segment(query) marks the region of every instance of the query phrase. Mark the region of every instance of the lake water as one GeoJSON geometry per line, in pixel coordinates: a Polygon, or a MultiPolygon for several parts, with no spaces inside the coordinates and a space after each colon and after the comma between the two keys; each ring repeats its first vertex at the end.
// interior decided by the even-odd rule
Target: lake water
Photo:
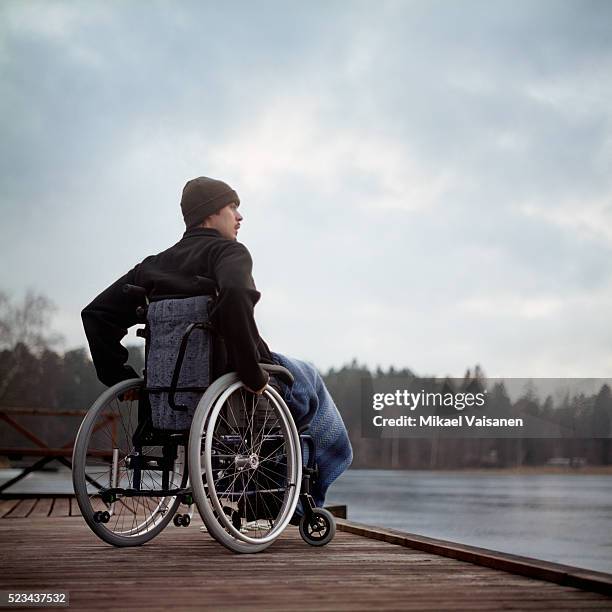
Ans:
{"type": "Polygon", "coordinates": [[[349,470],[330,488],[327,503],[340,503],[348,505],[348,518],[363,523],[393,528],[418,534],[601,571],[612,572],[612,475],[491,474],[475,472],[388,471],[384,470],[349,470]]]}
{"type": "MultiPolygon", "coordinates": [[[[602,475],[501,474],[497,473],[361,470],[349,470],[330,488],[327,503],[347,504],[349,519],[373,525],[393,528],[418,534],[561,563],[612,573],[612,476],[602,475]]],[[[27,492],[68,492],[72,490],[69,472],[61,468],[59,472],[32,473],[13,490],[27,492]]],[[[16,474],[17,470],[0,470],[0,484],[16,474]]]]}

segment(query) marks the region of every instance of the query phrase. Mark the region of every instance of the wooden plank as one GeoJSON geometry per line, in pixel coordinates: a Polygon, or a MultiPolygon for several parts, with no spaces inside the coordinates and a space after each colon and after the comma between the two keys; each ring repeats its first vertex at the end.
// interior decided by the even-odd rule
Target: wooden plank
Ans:
{"type": "Polygon", "coordinates": [[[14,586],[34,588],[35,577],[26,572],[27,563],[44,584],[52,584],[57,577],[69,574],[74,584],[70,594],[86,591],[79,607],[97,609],[160,609],[169,605],[181,608],[197,608],[205,600],[211,608],[289,610],[307,607],[340,610],[395,609],[418,610],[495,610],[500,609],[541,610],[612,609],[612,598],[562,585],[556,580],[544,582],[493,568],[483,559],[488,555],[496,567],[521,561],[544,566],[545,573],[561,568],[574,571],[586,584],[610,575],[524,558],[390,530],[384,530],[338,520],[339,531],[334,542],[322,549],[307,547],[291,527],[264,555],[231,555],[196,528],[202,523],[196,515],[191,529],[168,527],[156,543],[137,549],[148,551],[143,557],[132,548],[119,552],[131,568],[133,563],[159,574],[158,579],[142,587],[136,574],[124,577],[133,587],[122,593],[121,605],[103,589],[113,577],[97,569],[115,565],[118,559],[108,557],[109,547],[99,544],[82,520],[77,520],[78,507],[75,498],[50,499],[0,500],[0,508],[21,521],[0,521],[0,539],[9,551],[12,538],[17,548],[24,551],[26,559],[20,560],[19,550],[10,552],[15,556],[14,586]],[[195,598],[192,585],[184,584],[185,593],[172,590],[172,600],[160,590],[159,581],[165,582],[168,575],[184,577],[191,573],[193,582],[202,578],[201,558],[206,558],[206,580],[212,577],[211,585],[198,587],[202,599],[195,598]],[[75,517],[74,521],[62,522],[61,532],[49,527],[48,513],[52,517],[75,517]],[[36,555],[54,554],[54,568],[37,564],[36,555]],[[482,556],[481,560],[465,563],[454,556],[458,551],[482,556]],[[270,583],[286,597],[250,595],[256,591],[269,592],[270,583]],[[249,592],[249,605],[235,597],[237,592],[249,592]],[[227,590],[228,583],[241,583],[241,589],[227,590]],[[367,537],[354,536],[354,531],[367,532],[367,537]],[[298,593],[304,591],[300,600],[288,592],[298,593]],[[439,552],[445,545],[452,555],[439,552]],[[157,561],[151,565],[151,553],[157,561]]]}
{"type": "Polygon", "coordinates": [[[169,527],[155,540],[144,546],[116,549],[99,541],[82,520],[53,520],[31,517],[17,521],[0,521],[0,540],[3,545],[3,571],[0,575],[0,589],[63,589],[70,592],[70,606],[76,609],[99,610],[224,610],[285,612],[304,609],[355,612],[365,610],[495,611],[500,610],[608,610],[612,608],[612,597],[508,573],[340,531],[327,547],[308,547],[301,539],[296,528],[288,528],[267,551],[256,555],[234,555],[197,529],[201,521],[196,516],[190,529],[169,527]]]}
{"type": "Polygon", "coordinates": [[[19,499],[0,499],[0,518],[4,518],[20,501],[19,499]]]}
{"type": "Polygon", "coordinates": [[[80,509],[76,500],[76,497],[72,497],[71,499],[70,497],[70,516],[75,516],[79,517],[82,516],[80,509]]]}
{"type": "Polygon", "coordinates": [[[6,493],[0,494],[0,500],[11,500],[28,499],[35,498],[33,499],[48,498],[62,497],[69,498],[74,497],[74,493],[27,493],[6,493]]]}
{"type": "Polygon", "coordinates": [[[68,517],[70,514],[70,503],[68,498],[55,498],[51,510],[50,517],[68,517]]]}
{"type": "Polygon", "coordinates": [[[46,517],[50,515],[51,509],[53,505],[53,498],[41,498],[36,501],[36,503],[29,516],[33,518],[36,517],[46,517]]]}
{"type": "Polygon", "coordinates": [[[11,511],[6,514],[4,518],[10,519],[17,518],[24,518],[28,516],[32,510],[37,501],[36,499],[25,499],[20,501],[11,511]]]}
{"type": "Polygon", "coordinates": [[[414,548],[423,551],[489,567],[507,572],[519,574],[555,583],[612,595],[612,575],[570,566],[490,550],[402,532],[397,530],[374,527],[344,520],[337,520],[339,530],[392,544],[414,548]]]}

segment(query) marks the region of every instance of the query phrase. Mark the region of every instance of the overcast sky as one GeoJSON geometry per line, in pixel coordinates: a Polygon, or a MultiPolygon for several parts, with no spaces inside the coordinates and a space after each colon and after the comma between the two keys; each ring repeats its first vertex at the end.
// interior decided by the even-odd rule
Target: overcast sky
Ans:
{"type": "Polygon", "coordinates": [[[18,299],[30,287],[49,296],[59,308],[53,324],[65,336],[65,349],[85,344],[78,313],[97,293],[145,257],[177,242],[183,230],[178,200],[185,181],[201,174],[226,180],[239,192],[245,222],[239,236],[253,254],[255,279],[263,298],[255,310],[260,331],[274,350],[311,360],[323,369],[357,359],[370,365],[408,367],[420,374],[459,375],[478,362],[490,376],[605,377],[612,369],[612,3],[605,0],[333,2],[75,2],[5,0],[0,4],[1,258],[0,287],[18,299]]]}

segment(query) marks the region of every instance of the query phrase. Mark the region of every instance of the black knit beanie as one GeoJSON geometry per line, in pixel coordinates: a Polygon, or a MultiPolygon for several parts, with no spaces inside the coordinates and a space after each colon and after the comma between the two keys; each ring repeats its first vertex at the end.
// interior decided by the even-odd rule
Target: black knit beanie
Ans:
{"type": "Polygon", "coordinates": [[[236,192],[228,185],[225,182],[206,177],[198,177],[187,182],[183,189],[181,201],[181,207],[186,227],[189,229],[198,225],[207,217],[215,213],[228,204],[235,202],[238,206],[240,201],[236,192]]]}

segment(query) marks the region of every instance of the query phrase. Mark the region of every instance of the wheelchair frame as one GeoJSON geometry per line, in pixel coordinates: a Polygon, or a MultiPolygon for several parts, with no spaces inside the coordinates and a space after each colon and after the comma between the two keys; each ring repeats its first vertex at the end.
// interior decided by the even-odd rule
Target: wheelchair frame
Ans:
{"type": "MultiPolygon", "coordinates": [[[[75,442],[73,457],[73,483],[77,501],[87,525],[104,541],[115,546],[141,545],[157,536],[173,520],[175,527],[190,525],[194,503],[210,535],[230,550],[241,553],[254,553],[265,549],[281,534],[289,522],[297,523],[296,506],[301,501],[300,535],[308,543],[317,547],[327,544],[335,535],[335,520],[328,511],[315,506],[310,490],[311,477],[316,477],[315,444],[307,429],[312,415],[308,415],[298,430],[287,406],[278,391],[269,384],[260,397],[247,391],[235,372],[218,378],[207,387],[196,408],[189,433],[153,429],[144,378],[123,381],[105,391],[94,403],[82,423],[75,442]],[[308,462],[303,466],[304,446],[308,452],[308,462]],[[179,512],[180,505],[188,505],[187,512],[179,512]],[[123,431],[119,430],[114,420],[120,420],[123,431]],[[111,449],[97,448],[110,442],[111,449]],[[259,430],[257,423],[263,419],[263,427],[259,430]]],[[[175,392],[187,390],[178,387],[181,366],[189,335],[198,326],[214,331],[208,323],[189,323],[183,336],[169,390],[168,403],[173,410],[187,410],[175,402],[175,392]]],[[[146,310],[147,298],[144,288],[126,285],[124,292],[142,296],[146,303],[136,310],[145,327],[136,333],[147,339],[146,310]]],[[[281,366],[260,364],[272,375],[291,381],[292,375],[281,366]]]]}

